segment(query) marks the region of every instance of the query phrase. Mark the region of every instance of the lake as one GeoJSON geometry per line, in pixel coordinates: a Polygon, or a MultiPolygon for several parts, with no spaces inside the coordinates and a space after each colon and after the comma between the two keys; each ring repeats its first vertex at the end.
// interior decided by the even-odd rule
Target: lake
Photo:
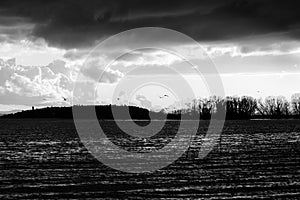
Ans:
{"type": "MultiPolygon", "coordinates": [[[[92,156],[81,143],[72,120],[48,119],[0,119],[0,199],[97,199],[101,198],[110,199],[128,198],[141,199],[189,198],[208,199],[259,198],[300,199],[300,120],[227,121],[218,143],[210,153],[203,159],[199,159],[197,152],[209,123],[205,121],[201,122],[197,135],[188,151],[172,164],[155,172],[139,174],[127,173],[112,169],[104,165],[92,156]]],[[[116,144],[129,151],[142,152],[161,148],[171,140],[176,133],[178,122],[170,121],[158,135],[148,140],[141,140],[130,137],[116,128],[113,121],[101,122],[109,138],[116,144]]]]}

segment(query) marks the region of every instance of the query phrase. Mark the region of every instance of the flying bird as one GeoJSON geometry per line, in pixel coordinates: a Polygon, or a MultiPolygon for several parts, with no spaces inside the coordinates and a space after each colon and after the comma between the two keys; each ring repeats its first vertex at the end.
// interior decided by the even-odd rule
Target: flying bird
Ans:
{"type": "Polygon", "coordinates": [[[158,97],[161,99],[167,97],[169,97],[169,95],[165,94],[165,95],[158,97]]]}
{"type": "Polygon", "coordinates": [[[68,98],[62,97],[64,101],[67,101],[67,99],[68,98]]]}

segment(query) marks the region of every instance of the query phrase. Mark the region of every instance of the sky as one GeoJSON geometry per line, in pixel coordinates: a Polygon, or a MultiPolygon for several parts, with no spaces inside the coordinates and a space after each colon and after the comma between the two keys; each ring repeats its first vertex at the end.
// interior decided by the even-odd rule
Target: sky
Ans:
{"type": "MultiPolygon", "coordinates": [[[[211,96],[203,78],[192,72],[195,66],[178,56],[160,49],[142,49],[125,53],[107,67],[102,65],[119,53],[120,48],[105,46],[105,55],[90,59],[91,63],[85,65],[90,53],[97,45],[113,35],[135,28],[148,27],[159,27],[171,29],[187,35],[197,41],[207,56],[206,58],[212,62],[218,71],[224,86],[225,95],[249,95],[258,98],[273,95],[282,95],[289,99],[293,93],[300,93],[300,2],[296,0],[204,0],[190,1],[145,0],[141,1],[135,0],[128,1],[114,0],[107,1],[95,0],[86,1],[77,0],[0,0],[0,111],[20,110],[47,106],[67,106],[74,103],[74,90],[79,74],[83,77],[80,84],[82,91],[91,91],[90,95],[82,95],[76,103],[109,103],[132,104],[154,109],[158,105],[165,107],[177,106],[181,101],[172,89],[183,87],[178,81],[183,77],[197,97],[211,96]],[[166,88],[156,85],[141,87],[131,91],[127,88],[119,89],[126,81],[134,79],[138,82],[148,76],[148,80],[167,80],[172,87],[166,88]],[[172,70],[180,71],[180,77],[176,77],[172,70]],[[99,73],[104,74],[99,81],[99,73]]],[[[170,42],[167,35],[162,35],[151,41],[145,41],[146,44],[174,45],[189,53],[194,61],[203,59],[196,54],[198,46],[180,42],[170,42]]],[[[126,47],[126,43],[143,41],[133,34],[127,41],[118,45],[126,47]]],[[[186,101],[193,97],[186,96],[186,101]]]]}

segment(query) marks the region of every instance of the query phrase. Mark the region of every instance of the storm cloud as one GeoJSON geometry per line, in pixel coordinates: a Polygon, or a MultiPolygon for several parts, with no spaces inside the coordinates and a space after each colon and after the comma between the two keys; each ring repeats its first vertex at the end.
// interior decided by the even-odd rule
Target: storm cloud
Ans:
{"type": "Polygon", "coordinates": [[[31,31],[25,30],[26,37],[35,38],[44,38],[50,45],[67,49],[85,47],[92,45],[96,42],[109,36],[129,29],[148,26],[152,26],[170,28],[179,31],[188,35],[199,41],[215,41],[238,40],[244,37],[253,37],[266,34],[276,34],[283,38],[288,38],[299,39],[300,17],[300,2],[296,0],[213,0],[191,1],[193,0],[179,1],[146,0],[142,1],[135,0],[127,1],[116,0],[106,1],[93,0],[87,1],[79,0],[75,1],[67,0],[33,0],[29,1],[19,0],[2,0],[0,3],[0,32],[10,36],[23,33],[15,31],[14,27],[18,26],[21,27],[25,24],[33,26],[31,31]]]}

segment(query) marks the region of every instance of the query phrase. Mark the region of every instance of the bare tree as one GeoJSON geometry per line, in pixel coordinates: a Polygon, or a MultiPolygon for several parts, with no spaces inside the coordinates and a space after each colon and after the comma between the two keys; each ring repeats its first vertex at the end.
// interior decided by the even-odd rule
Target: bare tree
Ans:
{"type": "Polygon", "coordinates": [[[239,101],[239,113],[238,113],[241,118],[250,118],[253,114],[254,116],[257,107],[257,103],[255,99],[251,97],[247,96],[243,96],[239,101]]]}
{"type": "Polygon", "coordinates": [[[223,116],[226,115],[226,100],[221,98],[222,97],[220,97],[216,99],[215,104],[215,109],[216,109],[215,111],[217,115],[216,114],[216,118],[223,119],[223,116]]]}
{"type": "Polygon", "coordinates": [[[257,110],[258,110],[260,114],[275,117],[289,116],[289,103],[286,99],[285,97],[281,96],[276,97],[274,96],[268,96],[267,98],[266,96],[264,103],[260,98],[257,103],[257,110]]]}
{"type": "Polygon", "coordinates": [[[209,119],[211,116],[211,114],[213,107],[212,103],[210,99],[205,98],[203,99],[199,99],[198,104],[198,108],[200,113],[200,117],[203,119],[209,119]]]}
{"type": "Polygon", "coordinates": [[[262,98],[261,98],[257,100],[257,110],[260,115],[267,115],[268,113],[268,109],[266,105],[265,107],[265,104],[262,98]]]}
{"type": "Polygon", "coordinates": [[[289,104],[287,100],[284,96],[278,96],[276,99],[275,106],[276,104],[276,115],[279,116],[288,116],[289,114],[289,104]]]}
{"type": "Polygon", "coordinates": [[[272,96],[268,96],[267,98],[266,96],[265,102],[265,106],[267,114],[267,115],[274,116],[275,116],[276,112],[276,97],[272,96]]]}
{"type": "Polygon", "coordinates": [[[227,97],[226,100],[226,117],[229,118],[236,118],[238,113],[239,105],[238,107],[239,103],[239,97],[227,97]]]}
{"type": "Polygon", "coordinates": [[[294,115],[300,115],[300,93],[295,93],[297,94],[293,94],[291,99],[291,103],[292,111],[294,115]]]}

